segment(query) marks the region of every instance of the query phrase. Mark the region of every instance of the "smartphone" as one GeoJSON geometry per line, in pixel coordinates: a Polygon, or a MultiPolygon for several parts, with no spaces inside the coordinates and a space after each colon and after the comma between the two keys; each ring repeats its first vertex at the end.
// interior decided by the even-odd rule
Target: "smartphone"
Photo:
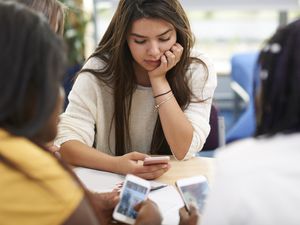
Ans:
{"type": "Polygon", "coordinates": [[[136,217],[137,217],[137,213],[134,209],[135,206],[139,203],[147,199],[150,189],[150,182],[148,181],[133,175],[127,175],[124,182],[121,192],[120,197],[120,201],[115,208],[113,214],[113,218],[118,221],[129,224],[134,224],[136,217]]]}
{"type": "Polygon", "coordinates": [[[207,178],[206,177],[201,175],[202,176],[198,176],[187,178],[181,179],[176,181],[176,185],[183,200],[186,208],[188,212],[190,210],[189,205],[192,204],[197,208],[201,214],[204,207],[206,197],[209,191],[209,187],[208,185],[207,178]]]}
{"type": "Polygon", "coordinates": [[[161,164],[166,164],[170,161],[170,157],[168,156],[155,156],[151,157],[148,157],[144,159],[144,163],[143,164],[144,166],[148,165],[161,164]]]}

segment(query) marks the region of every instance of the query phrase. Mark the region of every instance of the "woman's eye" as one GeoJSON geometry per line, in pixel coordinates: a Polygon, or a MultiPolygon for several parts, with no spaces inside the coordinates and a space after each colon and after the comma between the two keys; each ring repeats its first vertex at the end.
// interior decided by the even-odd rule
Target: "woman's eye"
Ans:
{"type": "Polygon", "coordinates": [[[163,42],[169,41],[170,39],[170,37],[166,38],[160,38],[159,40],[163,42]]]}
{"type": "Polygon", "coordinates": [[[138,44],[142,44],[145,43],[145,40],[134,40],[134,42],[138,44]]]}

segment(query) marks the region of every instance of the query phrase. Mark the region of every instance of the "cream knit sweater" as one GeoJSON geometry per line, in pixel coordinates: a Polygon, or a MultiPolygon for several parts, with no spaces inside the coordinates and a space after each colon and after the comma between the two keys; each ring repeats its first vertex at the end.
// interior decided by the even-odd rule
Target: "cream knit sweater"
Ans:
{"type": "MultiPolygon", "coordinates": [[[[60,119],[58,135],[54,143],[60,145],[65,142],[71,140],[77,140],[89,146],[95,146],[98,150],[108,154],[114,155],[115,137],[114,126],[113,124],[110,136],[109,135],[110,125],[114,111],[112,89],[100,81],[93,75],[84,71],[78,76],[68,97],[69,104],[65,112],[61,115],[60,119]]],[[[201,99],[210,99],[203,103],[191,103],[184,112],[194,129],[193,138],[189,150],[184,159],[188,159],[201,150],[210,130],[209,119],[211,104],[215,88],[217,83],[216,74],[212,66],[205,57],[201,54],[197,56],[206,63],[207,71],[203,65],[197,64],[192,64],[186,75],[189,79],[189,84],[192,91],[195,95],[201,99]]],[[[139,86],[133,94],[129,125],[132,145],[132,151],[136,151],[149,154],[153,131],[158,114],[154,109],[155,104],[151,87],[139,86]]],[[[104,64],[98,58],[90,58],[84,66],[84,68],[100,69],[104,64]]]]}

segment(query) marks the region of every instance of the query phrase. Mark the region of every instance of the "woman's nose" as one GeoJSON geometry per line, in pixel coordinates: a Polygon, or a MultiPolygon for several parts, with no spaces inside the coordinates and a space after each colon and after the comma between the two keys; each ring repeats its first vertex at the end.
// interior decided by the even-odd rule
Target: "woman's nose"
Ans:
{"type": "Polygon", "coordinates": [[[158,43],[156,42],[150,42],[148,46],[147,53],[150,55],[155,57],[156,56],[160,55],[160,48],[158,43]]]}

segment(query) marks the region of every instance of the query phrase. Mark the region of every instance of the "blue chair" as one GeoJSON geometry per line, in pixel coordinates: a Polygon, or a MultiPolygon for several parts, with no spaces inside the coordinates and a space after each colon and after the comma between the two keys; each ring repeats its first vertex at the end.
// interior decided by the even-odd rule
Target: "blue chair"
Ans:
{"type": "MultiPolygon", "coordinates": [[[[255,77],[256,71],[255,73],[257,62],[258,56],[258,52],[253,52],[249,53],[242,53],[236,54],[232,57],[231,61],[232,69],[231,76],[232,82],[231,86],[234,91],[239,98],[243,100],[243,102],[246,106],[244,111],[242,112],[233,126],[227,133],[226,139],[226,143],[228,143],[240,139],[252,136],[254,135],[256,123],[255,125],[254,95],[254,85],[256,81],[255,77]]],[[[239,105],[236,101],[235,106],[235,113],[239,105]]]]}

